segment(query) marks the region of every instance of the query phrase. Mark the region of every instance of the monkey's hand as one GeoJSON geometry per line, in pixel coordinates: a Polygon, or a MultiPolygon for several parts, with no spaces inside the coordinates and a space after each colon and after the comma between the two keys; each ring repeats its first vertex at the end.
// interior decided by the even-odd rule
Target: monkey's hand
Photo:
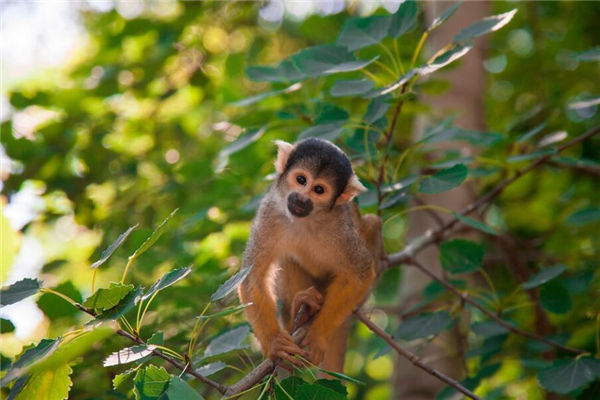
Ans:
{"type": "Polygon", "coordinates": [[[320,310],[324,300],[323,295],[313,286],[308,288],[297,293],[294,298],[293,301],[292,309],[294,313],[294,318],[291,320],[295,320],[295,315],[299,310],[302,305],[306,305],[306,312],[309,318],[316,314],[320,310]]]}
{"type": "Polygon", "coordinates": [[[314,364],[318,366],[323,360],[327,347],[327,342],[325,338],[317,334],[312,330],[309,329],[308,333],[303,340],[301,344],[302,347],[308,347],[308,359],[314,364]]]}
{"type": "Polygon", "coordinates": [[[308,356],[307,352],[303,351],[294,341],[291,335],[284,331],[280,331],[278,335],[271,341],[267,355],[269,358],[273,359],[280,358],[293,364],[301,367],[303,364],[301,360],[293,356],[298,355],[305,357],[308,356]]]}

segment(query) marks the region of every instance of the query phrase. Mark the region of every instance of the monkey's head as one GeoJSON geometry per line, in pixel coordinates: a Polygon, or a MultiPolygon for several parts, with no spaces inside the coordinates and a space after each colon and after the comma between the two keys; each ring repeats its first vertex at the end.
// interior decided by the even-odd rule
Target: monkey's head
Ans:
{"type": "Polygon", "coordinates": [[[328,141],[315,138],[309,138],[298,142],[294,145],[280,140],[274,142],[278,145],[278,153],[275,165],[278,176],[277,185],[279,192],[286,201],[287,208],[294,217],[305,217],[313,213],[330,211],[334,206],[348,203],[357,195],[366,190],[354,173],[350,162],[346,155],[336,146],[328,141]]]}

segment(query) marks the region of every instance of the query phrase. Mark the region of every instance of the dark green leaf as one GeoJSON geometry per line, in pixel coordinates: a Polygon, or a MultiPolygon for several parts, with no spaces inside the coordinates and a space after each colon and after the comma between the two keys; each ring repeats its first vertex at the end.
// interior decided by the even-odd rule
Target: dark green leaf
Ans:
{"type": "Polygon", "coordinates": [[[172,377],[168,389],[165,394],[166,394],[169,400],[202,400],[203,398],[199,393],[190,386],[187,382],[182,379],[178,377],[172,377]]]}
{"type": "Polygon", "coordinates": [[[152,336],[147,340],[147,344],[159,345],[163,345],[164,343],[164,335],[162,331],[157,331],[152,334],[152,336]]]}
{"type": "Polygon", "coordinates": [[[229,308],[226,309],[219,312],[208,315],[201,315],[196,318],[203,319],[208,319],[218,317],[226,316],[240,311],[253,304],[251,303],[248,303],[244,304],[240,304],[240,305],[229,308]]]}
{"type": "Polygon", "coordinates": [[[597,223],[600,219],[600,208],[595,206],[589,206],[575,212],[568,216],[566,220],[566,224],[572,226],[583,226],[592,223],[597,223]]]}
{"type": "Polygon", "coordinates": [[[108,259],[114,252],[127,238],[133,230],[137,228],[138,224],[130,227],[124,232],[120,235],[115,242],[114,242],[107,248],[103,251],[99,259],[91,265],[91,268],[94,269],[98,267],[108,260],[108,259]]]}
{"type": "Polygon", "coordinates": [[[258,82],[291,82],[301,80],[307,78],[292,61],[286,60],[274,67],[260,66],[254,66],[247,68],[246,73],[251,80],[258,82]]]}
{"type": "Polygon", "coordinates": [[[582,61],[600,61],[600,46],[598,46],[591,49],[579,53],[575,56],[577,60],[582,61]]]}
{"type": "Polygon", "coordinates": [[[11,367],[1,381],[0,386],[4,387],[7,384],[13,380],[22,376],[29,370],[31,366],[43,360],[52,354],[58,347],[60,343],[60,339],[42,339],[36,346],[27,350],[20,356],[18,360],[13,363],[11,367]]]}
{"type": "Polygon", "coordinates": [[[540,158],[547,155],[555,154],[557,150],[553,149],[542,149],[544,150],[535,151],[531,153],[526,154],[522,154],[508,157],[506,160],[509,163],[513,163],[532,160],[535,159],[540,158]]]}
{"type": "Polygon", "coordinates": [[[470,240],[458,239],[443,242],[440,247],[440,260],[443,268],[449,272],[457,274],[470,272],[478,270],[482,264],[485,252],[482,246],[470,240]]]}
{"type": "Polygon", "coordinates": [[[166,370],[161,367],[157,367],[153,365],[150,365],[145,368],[137,371],[134,380],[134,391],[137,400],[145,400],[158,399],[163,393],[166,390],[169,383],[170,377],[166,370]]]}
{"type": "Polygon", "coordinates": [[[422,142],[434,143],[446,141],[463,141],[475,146],[481,146],[487,148],[491,147],[503,140],[503,135],[499,133],[487,132],[481,132],[469,130],[465,130],[457,127],[449,127],[433,135],[430,135],[423,139],[422,142]]]}
{"type": "Polygon", "coordinates": [[[129,293],[120,301],[118,305],[110,309],[105,311],[97,316],[95,320],[90,321],[87,325],[95,325],[102,322],[116,319],[120,317],[130,310],[140,301],[142,292],[142,288],[138,287],[129,293]]]}
{"type": "Polygon", "coordinates": [[[243,268],[230,278],[218,288],[216,292],[211,295],[211,302],[217,301],[223,298],[237,288],[239,284],[243,281],[251,270],[252,266],[247,266],[249,267],[243,268]]]}
{"type": "Polygon", "coordinates": [[[452,323],[452,319],[449,313],[445,311],[423,314],[410,318],[402,322],[398,328],[394,336],[404,340],[413,340],[437,334],[444,330],[448,329],[452,323]]]}
{"type": "Polygon", "coordinates": [[[428,62],[428,64],[418,68],[416,72],[417,72],[419,76],[423,76],[428,75],[446,66],[467,54],[472,49],[472,45],[468,44],[452,44],[443,49],[435,55],[432,61],[428,62]]]}
{"type": "Polygon", "coordinates": [[[493,235],[499,234],[492,228],[472,218],[453,212],[453,215],[460,221],[464,224],[479,230],[485,233],[493,235]]]}
{"type": "Polygon", "coordinates": [[[114,307],[129,293],[134,289],[134,285],[130,284],[126,285],[121,283],[110,282],[109,288],[99,288],[94,294],[87,298],[83,304],[83,306],[90,309],[101,310],[101,311],[110,309],[114,307]]]}
{"type": "Polygon", "coordinates": [[[539,373],[538,378],[542,386],[548,390],[564,394],[571,392],[599,378],[600,378],[600,361],[594,359],[590,357],[584,357],[573,359],[563,359],[555,360],[551,367],[543,370],[539,373]]]}
{"type": "Polygon", "coordinates": [[[145,300],[152,296],[154,293],[174,284],[175,283],[184,278],[192,271],[191,267],[172,270],[164,275],[143,295],[142,300],[145,300]]]}
{"type": "Polygon", "coordinates": [[[15,400],[20,393],[27,382],[30,376],[24,376],[16,380],[11,389],[6,400],[15,400]]]}
{"type": "Polygon", "coordinates": [[[351,18],[346,21],[337,39],[337,44],[344,46],[350,51],[360,49],[380,42],[387,36],[390,20],[389,16],[375,16],[360,18],[351,18]]]}
{"type": "Polygon", "coordinates": [[[569,311],[572,305],[569,293],[563,283],[557,280],[552,280],[541,287],[539,294],[540,303],[545,310],[558,314],[563,314],[569,311]]]}
{"type": "Polygon", "coordinates": [[[138,257],[150,248],[160,237],[165,230],[170,219],[177,213],[179,209],[177,208],[171,212],[160,224],[152,233],[142,244],[130,257],[134,259],[138,257]]]}
{"type": "Polygon", "coordinates": [[[325,386],[316,383],[314,384],[310,384],[300,385],[297,390],[293,400],[345,400],[346,396],[342,394],[337,391],[325,386]]]}
{"type": "Polygon", "coordinates": [[[547,125],[548,124],[544,122],[536,126],[523,134],[517,138],[516,143],[522,143],[530,139],[536,135],[544,129],[547,125]]]}
{"type": "Polygon", "coordinates": [[[282,94],[286,94],[294,92],[298,90],[302,87],[302,83],[296,83],[284,89],[265,92],[233,102],[231,105],[235,106],[240,107],[248,106],[256,103],[264,99],[282,94]]]}
{"type": "MultiPolygon", "coordinates": [[[[80,312],[80,311],[69,302],[62,298],[52,293],[44,293],[38,298],[37,303],[38,306],[48,318],[53,319],[70,316],[72,316],[80,312]]],[[[76,302],[81,303],[82,301],[82,295],[72,282],[73,281],[66,281],[53,288],[54,291],[61,293],[71,298],[76,302]]]]}
{"type": "Polygon", "coordinates": [[[400,4],[398,9],[391,18],[388,33],[390,37],[396,38],[409,31],[414,27],[417,19],[418,10],[416,1],[410,0],[406,0],[400,4]]]}
{"type": "Polygon", "coordinates": [[[531,289],[539,286],[555,278],[560,275],[566,270],[566,266],[562,265],[557,265],[552,267],[544,269],[540,272],[532,277],[526,282],[521,284],[522,289],[531,289]]]}
{"type": "Polygon", "coordinates": [[[453,13],[458,9],[458,7],[462,4],[462,0],[456,2],[450,6],[438,17],[433,20],[431,24],[428,28],[427,31],[432,31],[438,27],[454,14],[453,13]]]}
{"type": "Polygon", "coordinates": [[[106,367],[125,364],[136,361],[151,355],[153,350],[154,350],[155,346],[151,345],[147,346],[143,345],[138,345],[136,346],[128,347],[115,352],[114,352],[104,359],[103,366],[106,367]]]}
{"type": "MultiPolygon", "coordinates": [[[[345,396],[347,395],[347,390],[345,386],[338,380],[332,379],[319,379],[315,381],[316,384],[329,388],[345,396]]],[[[364,384],[359,381],[353,380],[356,383],[360,384],[364,384]]],[[[345,376],[345,375],[338,373],[334,373],[341,376],[345,376]]]]}
{"type": "Polygon", "coordinates": [[[347,50],[344,46],[330,45],[321,45],[304,49],[291,57],[293,61],[301,72],[307,76],[311,77],[315,77],[342,72],[347,72],[360,69],[375,61],[378,57],[368,60],[357,60],[352,53],[347,50]]]}
{"type": "Polygon", "coordinates": [[[389,96],[380,96],[382,97],[377,97],[370,101],[365,114],[363,117],[363,119],[366,123],[371,124],[383,117],[389,108],[390,106],[389,100],[389,96]]]}
{"type": "Polygon", "coordinates": [[[302,386],[309,384],[299,377],[295,376],[291,376],[284,379],[280,382],[276,381],[276,384],[274,389],[275,399],[278,400],[289,400],[291,396],[291,399],[296,399],[298,389],[302,386]]]}
{"type": "Polygon", "coordinates": [[[116,391],[127,379],[131,378],[136,371],[132,368],[130,368],[122,373],[118,374],[114,377],[112,381],[113,387],[116,391]]]}
{"type": "Polygon", "coordinates": [[[249,333],[250,329],[248,325],[241,325],[218,336],[211,341],[206,348],[203,357],[204,360],[217,356],[222,355],[234,350],[242,349],[248,347],[247,345],[243,344],[249,333]]]}
{"type": "Polygon", "coordinates": [[[441,170],[432,175],[425,178],[421,183],[419,188],[419,192],[429,194],[435,194],[444,192],[459,186],[466,178],[468,170],[466,166],[461,163],[449,168],[441,170]]]}
{"type": "Polygon", "coordinates": [[[483,322],[475,323],[471,325],[471,330],[477,334],[485,337],[489,337],[506,334],[510,331],[503,326],[494,321],[487,321],[483,322]]]}
{"type": "Polygon", "coordinates": [[[218,173],[222,172],[228,164],[230,156],[235,153],[242,150],[262,137],[266,130],[266,126],[264,126],[259,129],[250,130],[240,137],[235,141],[220,151],[217,157],[217,165],[214,170],[218,173]]]}
{"type": "Polygon", "coordinates": [[[508,12],[487,17],[463,29],[455,36],[454,41],[460,43],[469,41],[475,38],[491,32],[496,31],[509,23],[516,13],[518,9],[514,9],[508,12]]]}
{"type": "Polygon", "coordinates": [[[363,94],[371,90],[374,86],[374,82],[368,79],[361,79],[357,80],[337,80],[334,84],[330,90],[330,94],[332,97],[355,96],[363,94]]]}
{"type": "Polygon", "coordinates": [[[336,106],[326,105],[314,121],[316,125],[332,122],[346,121],[349,117],[349,113],[342,108],[336,106]]]}
{"type": "Polygon", "coordinates": [[[41,285],[41,281],[37,279],[26,278],[16,282],[8,287],[0,291],[0,307],[18,302],[38,292],[41,285]]]}
{"type": "Polygon", "coordinates": [[[15,329],[14,325],[13,324],[10,320],[2,318],[0,320],[0,333],[4,334],[5,333],[9,333],[14,331],[15,329]]]}

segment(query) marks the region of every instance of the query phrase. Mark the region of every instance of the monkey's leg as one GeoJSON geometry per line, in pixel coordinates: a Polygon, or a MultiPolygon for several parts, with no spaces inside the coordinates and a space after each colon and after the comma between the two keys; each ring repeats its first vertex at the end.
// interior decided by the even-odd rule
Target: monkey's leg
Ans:
{"type": "Polygon", "coordinates": [[[313,285],[312,279],[297,263],[290,259],[286,259],[281,263],[276,282],[277,294],[282,303],[281,318],[285,328],[288,333],[293,324],[297,303],[296,297],[313,285]]]}
{"type": "MultiPolygon", "coordinates": [[[[329,371],[343,373],[347,340],[351,324],[351,319],[349,316],[330,336],[328,342],[327,347],[321,367],[329,371]]],[[[330,377],[327,374],[326,377],[330,377]]]]}

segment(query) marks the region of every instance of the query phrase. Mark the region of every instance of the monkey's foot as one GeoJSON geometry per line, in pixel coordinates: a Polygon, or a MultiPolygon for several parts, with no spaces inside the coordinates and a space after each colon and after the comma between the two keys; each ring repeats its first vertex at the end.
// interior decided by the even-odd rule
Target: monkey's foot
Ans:
{"type": "Polygon", "coordinates": [[[308,318],[309,318],[316,314],[320,310],[322,305],[324,301],[323,295],[313,286],[308,288],[297,293],[294,298],[292,308],[294,315],[295,320],[295,315],[299,310],[302,305],[306,306],[307,310],[308,318]]]}
{"type": "Polygon", "coordinates": [[[269,348],[268,357],[272,359],[279,358],[301,367],[304,365],[301,360],[295,357],[296,354],[306,358],[309,354],[303,350],[296,344],[291,336],[286,332],[280,331],[271,343],[269,348]]]}

